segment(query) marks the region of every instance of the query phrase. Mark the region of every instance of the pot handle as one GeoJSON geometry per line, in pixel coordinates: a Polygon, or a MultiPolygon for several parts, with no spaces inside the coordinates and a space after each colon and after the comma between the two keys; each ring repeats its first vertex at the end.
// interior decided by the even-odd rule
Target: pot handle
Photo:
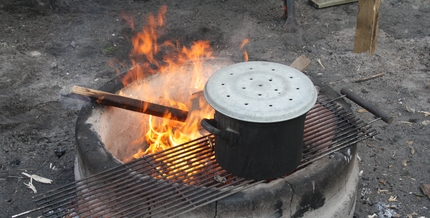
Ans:
{"type": "Polygon", "coordinates": [[[216,125],[217,127],[217,121],[213,119],[202,119],[201,122],[201,126],[209,132],[213,134],[222,138],[223,139],[228,141],[229,146],[234,146],[239,140],[239,135],[236,133],[232,131],[226,130],[221,130],[215,127],[216,125]]]}

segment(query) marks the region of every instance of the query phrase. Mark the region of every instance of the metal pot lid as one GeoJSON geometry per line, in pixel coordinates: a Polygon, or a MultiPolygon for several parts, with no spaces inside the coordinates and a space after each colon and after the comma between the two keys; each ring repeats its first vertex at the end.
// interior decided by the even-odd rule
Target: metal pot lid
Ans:
{"type": "Polygon", "coordinates": [[[277,122],[289,120],[300,116],[308,112],[315,103],[317,98],[317,92],[315,87],[310,79],[306,75],[294,68],[277,63],[256,61],[234,64],[221,69],[213,74],[208,80],[205,86],[204,91],[205,99],[216,111],[234,119],[251,122],[264,123],[277,122]]]}

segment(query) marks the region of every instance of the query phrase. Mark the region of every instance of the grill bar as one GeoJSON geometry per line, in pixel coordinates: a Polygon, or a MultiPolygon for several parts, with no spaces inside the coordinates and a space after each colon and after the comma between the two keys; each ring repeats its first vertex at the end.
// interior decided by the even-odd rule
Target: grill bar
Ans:
{"type": "MultiPolygon", "coordinates": [[[[38,208],[21,214],[22,215],[39,210],[47,217],[67,216],[74,217],[159,217],[176,216],[206,205],[256,185],[269,182],[249,180],[232,175],[220,167],[216,161],[213,147],[215,143],[213,135],[208,135],[169,149],[142,157],[120,166],[75,182],[35,197],[38,208]]],[[[378,134],[370,125],[358,119],[335,101],[323,95],[318,95],[317,103],[307,114],[305,124],[303,156],[302,161],[297,169],[303,168],[315,161],[342,149],[378,134]]]]}

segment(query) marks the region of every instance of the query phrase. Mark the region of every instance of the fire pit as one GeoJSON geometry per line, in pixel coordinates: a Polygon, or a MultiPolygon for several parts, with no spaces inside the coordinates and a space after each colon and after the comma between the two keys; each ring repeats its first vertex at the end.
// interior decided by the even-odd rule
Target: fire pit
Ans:
{"type": "MultiPolygon", "coordinates": [[[[356,193],[356,189],[358,182],[358,167],[355,160],[356,144],[360,139],[362,133],[356,128],[355,117],[351,116],[349,106],[333,89],[317,80],[311,79],[319,91],[318,102],[306,116],[302,164],[293,174],[270,181],[262,181],[233,195],[213,201],[202,207],[191,211],[185,210],[183,217],[232,217],[236,216],[247,217],[352,217],[354,212],[356,193]],[[324,156],[333,146],[338,152],[330,151],[330,155],[324,156]],[[345,128],[350,132],[344,133],[345,128]]],[[[135,116],[144,116],[140,114],[119,109],[106,108],[93,103],[82,108],[76,125],[77,157],[75,167],[75,175],[76,179],[91,177],[109,169],[124,166],[123,162],[132,154],[137,152],[137,148],[128,147],[140,132],[132,128],[137,125],[135,116]],[[125,131],[118,132],[120,128],[125,131]]],[[[222,186],[240,178],[230,179],[222,168],[216,165],[210,179],[222,186]]],[[[126,88],[119,82],[122,78],[116,78],[102,87],[101,90],[114,93],[126,88]]],[[[163,171],[164,178],[153,177],[153,181],[171,179],[182,184],[187,184],[188,180],[169,176],[163,171]]],[[[213,139],[205,139],[203,145],[204,149],[212,146],[213,139]]],[[[216,163],[213,156],[209,155],[207,161],[216,163]]],[[[195,187],[194,179],[190,178],[191,182],[190,186],[195,187]]],[[[99,194],[98,197],[103,198],[103,194],[99,194]]],[[[142,173],[141,169],[134,172],[142,173]]],[[[207,152],[213,152],[211,147],[207,152]]],[[[148,162],[158,161],[152,159],[148,162]]]]}
{"type": "MultiPolygon", "coordinates": [[[[22,213],[17,216],[41,210],[46,217],[213,217],[352,217],[354,212],[358,174],[358,167],[356,161],[356,143],[378,134],[370,125],[356,118],[340,95],[328,86],[312,78],[319,93],[315,104],[306,115],[304,127],[302,161],[292,174],[282,176],[272,180],[254,180],[242,178],[226,171],[216,162],[216,147],[214,135],[203,133],[204,136],[155,152],[147,152],[142,156],[139,148],[137,154],[141,158],[133,157],[131,161],[124,151],[128,142],[135,142],[128,131],[117,134],[124,142],[115,152],[109,151],[107,144],[114,145],[109,141],[104,141],[106,135],[119,131],[118,125],[130,124],[130,122],[113,122],[112,118],[118,118],[118,121],[126,121],[127,116],[118,116],[107,108],[96,104],[90,104],[83,107],[78,117],[76,128],[77,156],[75,166],[76,182],[70,184],[35,197],[38,208],[22,213]]],[[[120,77],[104,85],[102,89],[109,92],[125,91],[129,87],[125,87],[119,82],[120,77]]],[[[389,123],[392,118],[381,113],[375,113],[383,120],[389,123]]],[[[347,96],[354,95],[347,90],[341,90],[347,96]]],[[[370,111],[375,112],[375,108],[364,106],[370,111]]],[[[136,113],[119,109],[124,113],[136,113]]]]}
{"type": "MultiPolygon", "coordinates": [[[[377,133],[367,124],[355,118],[344,99],[331,88],[317,80],[308,78],[299,72],[293,76],[275,72],[280,76],[275,80],[261,72],[255,75],[268,81],[254,83],[248,81],[240,86],[245,89],[258,88],[262,92],[247,92],[263,96],[269,84],[284,84],[299,78],[305,85],[275,88],[275,95],[282,96],[283,91],[293,88],[295,93],[305,91],[301,94],[283,98],[267,105],[272,109],[270,121],[283,122],[286,115],[292,120],[299,118],[301,130],[288,135],[295,138],[294,150],[300,152],[292,154],[292,166],[286,169],[282,158],[289,150],[277,156],[273,165],[264,165],[277,148],[273,149],[259,160],[257,147],[267,144],[278,130],[272,126],[269,134],[259,140],[253,153],[253,166],[259,165],[257,173],[241,174],[241,167],[235,167],[231,157],[223,159],[230,163],[218,163],[217,153],[222,143],[218,140],[219,132],[215,131],[213,135],[198,126],[201,120],[211,119],[215,112],[215,121],[221,123],[218,112],[223,113],[224,109],[214,111],[199,93],[211,74],[232,63],[214,60],[208,41],[199,41],[188,47],[168,41],[157,46],[156,30],[162,26],[166,9],[162,7],[157,18],[150,16],[148,26],[132,38],[133,48],[130,54],[132,65],[130,71],[117,77],[101,87],[102,91],[114,93],[152,103],[178,109],[188,115],[182,123],[170,113],[162,113],[163,118],[100,105],[101,99],[85,106],[80,111],[76,126],[77,155],[75,165],[76,182],[44,194],[35,200],[39,207],[34,210],[42,210],[45,217],[167,217],[171,216],[194,217],[352,217],[354,212],[358,174],[358,167],[355,158],[357,142],[373,136],[377,133]],[[286,99],[290,102],[306,102],[299,108],[300,112],[291,114],[281,103],[286,99]],[[265,175],[266,166],[280,167],[265,175]],[[167,84],[166,79],[173,80],[167,84]]],[[[252,128],[244,134],[243,129],[227,125],[225,130],[236,132],[252,137],[252,128]]],[[[254,116],[265,112],[258,111],[245,119],[259,122],[267,119],[254,116]]],[[[268,71],[275,71],[286,68],[273,65],[268,71]]],[[[246,155],[242,160],[245,167],[249,166],[246,155]]],[[[211,105],[221,106],[223,101],[214,103],[212,98],[211,105]]],[[[235,145],[236,140],[230,140],[230,145],[235,145]]],[[[258,106],[259,100],[250,102],[258,106]]],[[[286,129],[282,129],[279,134],[285,134],[286,129]]],[[[228,84],[228,80],[217,85],[228,84]]],[[[273,92],[266,96],[273,97],[273,92]]],[[[281,141],[289,139],[280,137],[281,141]]]]}

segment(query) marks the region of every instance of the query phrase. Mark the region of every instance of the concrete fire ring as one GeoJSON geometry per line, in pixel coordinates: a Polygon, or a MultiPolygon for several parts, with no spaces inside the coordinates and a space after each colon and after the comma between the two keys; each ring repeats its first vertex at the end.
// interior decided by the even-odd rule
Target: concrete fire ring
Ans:
{"type": "MultiPolygon", "coordinates": [[[[358,175],[358,165],[356,161],[356,145],[354,144],[319,160],[300,170],[286,177],[274,180],[268,183],[263,183],[207,205],[182,215],[179,217],[310,217],[338,217],[342,218],[353,217],[357,195],[358,175]]],[[[98,134],[94,129],[91,120],[93,116],[103,112],[105,107],[94,104],[88,104],[82,108],[79,114],[76,126],[75,136],[77,144],[77,155],[75,163],[75,178],[79,179],[87,177],[123,164],[105,148],[98,134]]],[[[100,90],[114,93],[123,88],[120,76],[102,86],[100,90]]],[[[331,98],[340,96],[331,87],[317,80],[311,78],[314,84],[321,88],[321,92],[331,98]]],[[[348,105],[343,99],[335,101],[346,109],[350,110],[348,105]]]]}

